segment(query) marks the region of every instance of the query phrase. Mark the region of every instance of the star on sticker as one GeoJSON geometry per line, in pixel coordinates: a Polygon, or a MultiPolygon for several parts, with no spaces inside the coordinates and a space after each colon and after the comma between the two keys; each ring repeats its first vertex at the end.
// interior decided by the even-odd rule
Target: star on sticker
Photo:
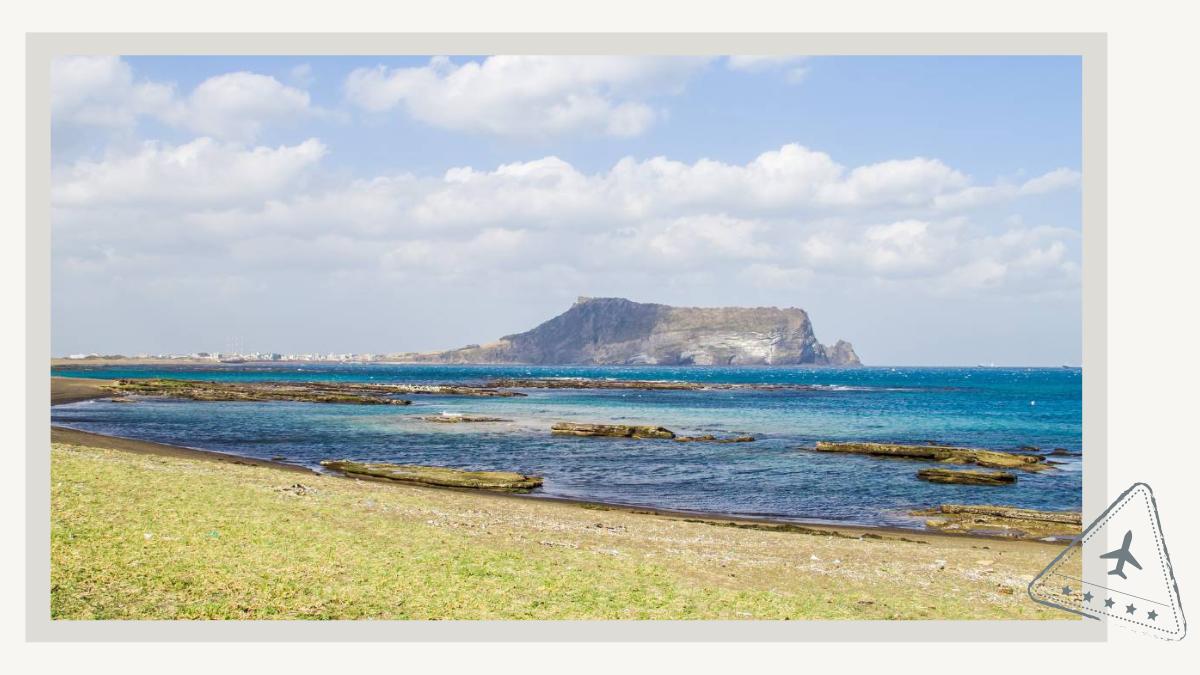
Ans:
{"type": "Polygon", "coordinates": [[[1126,606],[1126,610],[1127,614],[1134,614],[1136,610],[1136,608],[1132,603],[1126,606]]]}
{"type": "Polygon", "coordinates": [[[1111,608],[1114,604],[1114,600],[1111,598],[1107,598],[1104,603],[1106,608],[1111,608]]]}
{"type": "Polygon", "coordinates": [[[1063,586],[1062,591],[1064,595],[1070,595],[1072,592],[1071,586],[1063,586]]]}
{"type": "Polygon", "coordinates": [[[1154,610],[1150,610],[1147,615],[1149,620],[1156,620],[1157,616],[1157,612],[1154,610]]]}
{"type": "Polygon", "coordinates": [[[1093,598],[1093,594],[1089,591],[1082,596],[1085,602],[1090,602],[1093,598]]]}

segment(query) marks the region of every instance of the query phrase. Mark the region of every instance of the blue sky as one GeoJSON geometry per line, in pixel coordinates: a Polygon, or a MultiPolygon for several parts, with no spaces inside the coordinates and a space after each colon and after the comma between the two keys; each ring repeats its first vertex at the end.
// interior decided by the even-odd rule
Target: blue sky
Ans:
{"type": "MultiPolygon", "coordinates": [[[[1081,153],[1081,65],[1077,57],[814,57],[807,60],[801,87],[770,73],[746,74],[717,67],[705,68],[691,78],[684,93],[669,98],[670,121],[649,133],[615,143],[607,137],[559,138],[531,144],[524,139],[479,138],[435,130],[403,117],[387,116],[379,133],[337,120],[266,133],[261,140],[267,145],[286,143],[304,134],[320,136],[339,150],[330,159],[353,170],[371,173],[395,169],[437,172],[462,164],[489,165],[556,154],[589,171],[601,170],[626,155],[644,156],[662,154],[685,161],[708,157],[744,163],[765,149],[803,140],[851,165],[915,155],[932,156],[977,175],[1018,175],[1039,166],[1078,164],[1081,153]]],[[[245,70],[270,75],[287,84],[294,81],[291,72],[299,65],[311,68],[309,91],[314,104],[337,110],[342,104],[345,74],[359,67],[425,65],[429,57],[130,57],[125,59],[145,78],[173,82],[186,91],[215,74],[245,70]]],[[[160,137],[186,141],[189,135],[159,130],[160,137]]],[[[481,57],[452,57],[456,62],[481,57]]]]}
{"type": "Polygon", "coordinates": [[[1080,362],[1080,60],[1074,57],[546,58],[473,57],[77,57],[56,62],[53,75],[53,352],[129,352],[224,350],[234,340],[261,350],[387,352],[448,348],[522,330],[565,309],[576,295],[624,295],[636,300],[693,305],[788,305],[808,309],[821,340],[847,339],[872,364],[1076,363],[1080,362]]]}

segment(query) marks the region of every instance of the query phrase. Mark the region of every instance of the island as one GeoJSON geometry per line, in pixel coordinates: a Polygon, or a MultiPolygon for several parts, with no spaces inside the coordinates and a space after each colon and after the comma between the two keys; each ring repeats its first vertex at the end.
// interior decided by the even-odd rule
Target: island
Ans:
{"type": "Polygon", "coordinates": [[[808,315],[803,309],[767,307],[676,307],[660,304],[634,302],[623,298],[579,298],[570,309],[526,332],[505,336],[495,342],[439,352],[398,354],[388,357],[392,361],[418,363],[505,363],[550,365],[573,364],[619,365],[780,365],[857,366],[862,364],[851,343],[840,340],[828,346],[818,342],[808,315]]]}

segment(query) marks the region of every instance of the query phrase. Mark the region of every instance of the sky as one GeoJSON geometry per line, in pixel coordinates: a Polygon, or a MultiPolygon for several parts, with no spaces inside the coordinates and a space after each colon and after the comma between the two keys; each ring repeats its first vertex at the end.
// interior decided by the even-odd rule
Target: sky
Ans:
{"type": "Polygon", "coordinates": [[[173,57],[74,56],[52,65],[52,353],[186,353],[201,351],[384,353],[449,349],[528,329],[568,308],[577,296],[611,296],[682,306],[775,306],[807,309],[820,341],[849,340],[868,365],[1061,365],[1081,362],[1081,63],[1078,57],[627,57],[623,56],[173,57]]]}

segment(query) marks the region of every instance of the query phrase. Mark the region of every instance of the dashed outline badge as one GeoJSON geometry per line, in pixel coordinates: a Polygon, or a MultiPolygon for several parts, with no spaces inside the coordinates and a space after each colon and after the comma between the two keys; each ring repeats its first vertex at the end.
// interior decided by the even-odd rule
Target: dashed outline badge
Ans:
{"type": "Polygon", "coordinates": [[[1114,621],[1126,628],[1166,640],[1180,640],[1186,635],[1186,623],[1181,604],[1179,592],[1163,535],[1156,503],[1151,488],[1143,483],[1136,483],[1122,494],[1029,585],[1028,592],[1034,601],[1094,619],[1114,621]]]}

